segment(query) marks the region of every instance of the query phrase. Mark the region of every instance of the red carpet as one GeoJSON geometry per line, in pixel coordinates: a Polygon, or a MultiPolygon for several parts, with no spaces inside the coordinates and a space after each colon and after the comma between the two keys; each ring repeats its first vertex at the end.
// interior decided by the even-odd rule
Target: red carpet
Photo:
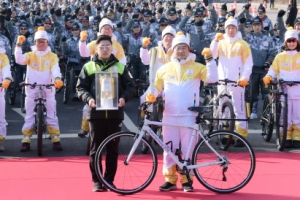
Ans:
{"type": "Polygon", "coordinates": [[[14,200],[18,199],[23,200],[51,200],[55,199],[59,200],[63,199],[78,200],[84,199],[88,200],[97,199],[105,200],[126,199],[141,199],[145,200],[150,199],[161,199],[165,200],[172,199],[224,199],[258,199],[287,200],[300,199],[300,153],[256,153],[257,164],[254,176],[247,186],[235,193],[231,194],[222,195],[214,193],[208,190],[196,181],[194,185],[195,193],[185,193],[180,190],[169,192],[158,192],[158,186],[162,184],[164,180],[161,174],[161,156],[159,156],[160,162],[156,177],[149,187],[137,194],[127,196],[123,196],[112,192],[106,192],[96,193],[92,192],[92,185],[88,163],[88,157],[66,157],[44,158],[22,158],[0,159],[0,200],[14,200]]]}

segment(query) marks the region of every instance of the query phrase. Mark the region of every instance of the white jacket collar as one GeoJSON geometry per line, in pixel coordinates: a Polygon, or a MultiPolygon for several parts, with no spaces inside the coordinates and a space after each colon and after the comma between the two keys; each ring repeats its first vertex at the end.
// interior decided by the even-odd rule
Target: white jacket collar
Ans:
{"type": "Polygon", "coordinates": [[[173,61],[174,61],[179,64],[184,64],[191,60],[194,61],[195,61],[196,57],[196,55],[192,53],[189,53],[188,57],[184,60],[182,60],[180,61],[172,56],[171,59],[173,61]]]}
{"type": "Polygon", "coordinates": [[[287,54],[292,56],[300,52],[297,51],[295,50],[291,51],[286,51],[287,54]]]}
{"type": "Polygon", "coordinates": [[[229,43],[233,43],[234,42],[238,39],[242,38],[242,36],[239,30],[236,35],[234,37],[230,37],[226,34],[224,34],[225,41],[226,39],[229,43]]]}
{"type": "Polygon", "coordinates": [[[45,51],[38,51],[36,47],[37,46],[31,46],[32,51],[34,52],[39,56],[44,56],[45,55],[49,52],[51,52],[51,50],[49,46],[47,47],[45,51]]]}

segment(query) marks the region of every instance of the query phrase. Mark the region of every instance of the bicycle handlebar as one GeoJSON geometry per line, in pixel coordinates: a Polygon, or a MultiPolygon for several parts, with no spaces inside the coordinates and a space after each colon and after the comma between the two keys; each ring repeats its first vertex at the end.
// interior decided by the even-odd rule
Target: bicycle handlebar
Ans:
{"type": "Polygon", "coordinates": [[[53,84],[37,84],[36,82],[32,84],[28,83],[21,83],[20,86],[30,86],[31,89],[33,89],[38,86],[39,87],[43,87],[43,86],[47,88],[48,89],[49,89],[55,85],[53,84]]]}
{"type": "Polygon", "coordinates": [[[300,84],[300,81],[285,81],[282,79],[278,79],[280,80],[271,80],[270,84],[273,85],[274,85],[281,84],[279,85],[285,84],[291,86],[300,84]]]}

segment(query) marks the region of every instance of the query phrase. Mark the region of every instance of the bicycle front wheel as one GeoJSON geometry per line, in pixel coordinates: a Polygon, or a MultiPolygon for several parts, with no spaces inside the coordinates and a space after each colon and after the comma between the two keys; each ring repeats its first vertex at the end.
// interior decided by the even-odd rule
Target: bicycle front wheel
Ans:
{"type": "Polygon", "coordinates": [[[276,138],[277,147],[279,151],[283,151],[285,147],[286,140],[287,134],[287,116],[288,118],[287,98],[288,97],[284,96],[284,101],[279,101],[276,106],[277,106],[276,113],[276,132],[277,140],[276,138]]]}
{"type": "Polygon", "coordinates": [[[37,109],[36,124],[37,140],[38,156],[42,156],[42,144],[43,140],[42,142],[43,134],[43,108],[42,106],[38,106],[37,109]]]}
{"type": "Polygon", "coordinates": [[[25,90],[25,86],[22,87],[22,88],[20,104],[21,110],[22,113],[26,113],[25,104],[25,96],[26,98],[25,90]]]}
{"type": "MultiPolygon", "coordinates": [[[[234,192],[244,187],[251,179],[254,173],[256,164],[255,155],[249,143],[241,136],[236,133],[228,131],[216,131],[211,133],[207,134],[208,142],[211,146],[226,162],[220,164],[212,165],[201,167],[194,169],[194,173],[199,182],[205,187],[210,190],[219,193],[229,193],[234,192]],[[226,151],[218,150],[219,144],[219,138],[227,136],[238,139],[246,146],[237,148],[230,146],[226,151]]],[[[193,154],[192,160],[194,165],[200,164],[204,164],[206,162],[213,162],[218,161],[221,159],[208,147],[202,138],[195,147],[193,154]]]]}
{"type": "Polygon", "coordinates": [[[271,138],[273,133],[274,118],[274,114],[272,112],[272,102],[271,97],[269,94],[265,96],[263,106],[263,112],[261,116],[262,134],[263,137],[265,141],[269,142],[271,138]]]}
{"type": "Polygon", "coordinates": [[[130,132],[120,132],[112,135],[103,141],[96,152],[95,161],[96,174],[103,184],[112,191],[121,194],[125,195],[132,194],[139,192],[146,188],[153,180],[157,170],[157,156],[153,148],[149,143],[147,139],[143,138],[136,148],[136,149],[128,163],[125,163],[129,153],[133,146],[139,134],[134,133],[130,132]],[[139,149],[141,149],[143,144],[148,146],[148,154],[140,154],[139,149]],[[107,150],[107,148],[118,148],[118,152],[117,155],[107,150]]]}

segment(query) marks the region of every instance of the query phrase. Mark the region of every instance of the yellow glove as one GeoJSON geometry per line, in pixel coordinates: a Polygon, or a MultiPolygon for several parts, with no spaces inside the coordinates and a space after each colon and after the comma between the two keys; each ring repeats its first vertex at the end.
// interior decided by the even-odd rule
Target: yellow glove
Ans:
{"type": "Polygon", "coordinates": [[[147,47],[149,44],[151,39],[147,37],[145,37],[144,39],[143,37],[142,45],[143,47],[147,47]]]}
{"type": "Polygon", "coordinates": [[[7,89],[9,86],[11,82],[12,81],[8,79],[4,79],[6,80],[3,80],[2,84],[2,88],[7,89]]]}
{"type": "Polygon", "coordinates": [[[242,79],[238,79],[237,83],[241,86],[244,87],[248,85],[248,80],[244,78],[240,78],[242,79]]]}
{"type": "Polygon", "coordinates": [[[204,48],[202,52],[202,55],[205,57],[211,56],[212,54],[212,50],[211,52],[210,48],[204,48]]]}
{"type": "Polygon", "coordinates": [[[54,84],[57,89],[61,88],[63,86],[63,82],[60,78],[56,78],[54,84]]]}
{"type": "Polygon", "coordinates": [[[21,44],[26,40],[25,36],[21,35],[22,36],[18,36],[17,41],[17,45],[18,43],[21,44]]]}
{"type": "Polygon", "coordinates": [[[152,103],[154,103],[156,101],[156,97],[152,94],[150,93],[146,95],[146,101],[152,103]]]}
{"type": "Polygon", "coordinates": [[[86,31],[81,31],[80,33],[80,37],[81,41],[85,41],[88,36],[88,32],[86,31]]]}
{"type": "Polygon", "coordinates": [[[270,76],[265,76],[263,79],[264,84],[266,85],[270,84],[270,83],[272,79],[272,77],[270,76]]]}
{"type": "Polygon", "coordinates": [[[218,41],[222,39],[223,39],[223,34],[221,33],[217,33],[215,36],[215,40],[218,41]]]}

